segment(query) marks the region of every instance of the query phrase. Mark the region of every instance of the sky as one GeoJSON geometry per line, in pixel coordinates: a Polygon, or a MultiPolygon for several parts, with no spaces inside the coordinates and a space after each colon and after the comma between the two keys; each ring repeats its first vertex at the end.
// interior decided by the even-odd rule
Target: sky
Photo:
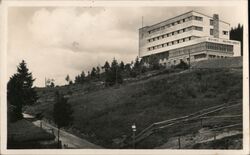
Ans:
{"type": "Polygon", "coordinates": [[[231,27],[235,27],[239,23],[243,24],[244,18],[240,7],[118,7],[64,7],[10,7],[8,11],[8,37],[7,60],[7,72],[9,77],[15,73],[17,65],[23,60],[25,60],[29,69],[32,73],[35,80],[34,85],[40,87],[44,86],[45,78],[54,78],[56,85],[62,85],[66,84],[65,76],[69,75],[72,80],[83,71],[90,71],[92,67],[103,66],[105,61],[111,62],[114,58],[119,62],[122,61],[126,63],[133,61],[138,55],[138,30],[142,25],[142,15],[143,17],[143,26],[152,25],[156,23],[189,11],[194,10],[211,16],[215,13],[219,14],[220,19],[230,23],[231,27]]]}

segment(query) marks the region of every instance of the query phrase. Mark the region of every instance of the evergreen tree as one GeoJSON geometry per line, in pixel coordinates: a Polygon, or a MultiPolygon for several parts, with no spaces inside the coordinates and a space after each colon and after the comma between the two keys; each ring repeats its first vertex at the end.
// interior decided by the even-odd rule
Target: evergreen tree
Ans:
{"type": "Polygon", "coordinates": [[[101,79],[100,78],[101,71],[99,66],[97,66],[96,69],[96,75],[97,79],[101,79]]]}
{"type": "Polygon", "coordinates": [[[85,74],[83,70],[81,74],[76,76],[75,79],[75,83],[78,84],[83,84],[86,80],[85,74]]]}
{"type": "Polygon", "coordinates": [[[141,72],[141,64],[139,60],[138,56],[137,56],[134,63],[133,67],[130,73],[131,76],[134,77],[138,76],[141,72]]]}
{"type": "Polygon", "coordinates": [[[230,34],[230,40],[236,40],[241,42],[241,56],[243,56],[243,25],[238,24],[238,27],[232,28],[231,27],[230,34]]]}
{"type": "Polygon", "coordinates": [[[58,130],[58,145],[59,143],[59,134],[60,130],[62,127],[66,127],[72,125],[73,121],[73,116],[72,118],[73,111],[71,105],[67,103],[68,99],[66,98],[65,98],[57,92],[56,93],[56,101],[54,105],[53,111],[53,115],[54,121],[57,126],[58,130]]]}
{"type": "Polygon", "coordinates": [[[102,68],[106,71],[104,72],[108,72],[110,68],[110,65],[108,61],[107,60],[102,68]]]}
{"type": "Polygon", "coordinates": [[[96,72],[96,68],[94,67],[93,66],[91,73],[91,79],[95,79],[97,74],[96,72]]]}
{"type": "Polygon", "coordinates": [[[106,85],[107,85],[111,86],[115,84],[122,83],[123,81],[123,80],[120,67],[119,66],[116,59],[113,59],[110,69],[105,72],[106,74],[105,73],[106,79],[105,77],[106,85]]]}
{"type": "Polygon", "coordinates": [[[67,75],[65,79],[70,85],[70,80],[71,82],[69,75],[67,75]]]}
{"type": "Polygon", "coordinates": [[[119,64],[121,71],[124,71],[125,67],[124,63],[125,62],[121,61],[120,66],[119,64]]]}
{"type": "Polygon", "coordinates": [[[139,70],[140,68],[140,62],[138,56],[137,56],[134,63],[134,67],[132,67],[136,70],[139,70]]]}
{"type": "Polygon", "coordinates": [[[22,119],[23,117],[22,113],[22,109],[24,105],[31,105],[35,103],[38,98],[36,92],[33,87],[33,83],[35,80],[32,75],[32,74],[27,67],[26,63],[23,59],[22,61],[17,68],[17,73],[12,76],[8,82],[7,87],[7,97],[8,103],[14,106],[15,106],[14,112],[15,116],[14,116],[16,120],[22,119]]]}

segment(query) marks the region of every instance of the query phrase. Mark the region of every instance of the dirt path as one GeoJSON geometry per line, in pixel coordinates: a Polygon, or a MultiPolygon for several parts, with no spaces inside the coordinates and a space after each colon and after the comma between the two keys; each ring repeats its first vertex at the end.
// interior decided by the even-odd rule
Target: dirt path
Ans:
{"type": "MultiPolygon", "coordinates": [[[[59,136],[60,134],[60,139],[62,142],[62,146],[63,144],[64,148],[68,148],[83,149],[99,149],[103,148],[99,146],[89,142],[86,140],[80,138],[74,135],[62,130],[60,130],[59,136]]],[[[49,130],[53,129],[54,133],[57,139],[57,128],[46,122],[42,121],[42,128],[49,131],[49,130]]],[[[34,122],[33,123],[33,124],[40,127],[41,123],[41,121],[39,120],[34,122]]]]}

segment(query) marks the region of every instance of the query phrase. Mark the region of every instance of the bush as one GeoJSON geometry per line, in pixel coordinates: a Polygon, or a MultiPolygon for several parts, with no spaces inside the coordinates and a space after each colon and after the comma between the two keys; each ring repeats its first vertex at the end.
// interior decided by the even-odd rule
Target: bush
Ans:
{"type": "Polygon", "coordinates": [[[189,67],[189,65],[182,60],[181,60],[179,64],[175,66],[175,68],[186,69],[190,68],[189,67]]]}

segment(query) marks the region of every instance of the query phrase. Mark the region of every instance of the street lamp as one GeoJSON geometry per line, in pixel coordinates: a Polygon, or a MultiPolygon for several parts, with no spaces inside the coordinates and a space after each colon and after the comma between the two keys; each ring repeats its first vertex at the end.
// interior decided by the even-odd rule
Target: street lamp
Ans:
{"type": "Polygon", "coordinates": [[[133,136],[133,147],[135,150],[135,137],[136,127],[135,122],[132,126],[133,136]]]}

